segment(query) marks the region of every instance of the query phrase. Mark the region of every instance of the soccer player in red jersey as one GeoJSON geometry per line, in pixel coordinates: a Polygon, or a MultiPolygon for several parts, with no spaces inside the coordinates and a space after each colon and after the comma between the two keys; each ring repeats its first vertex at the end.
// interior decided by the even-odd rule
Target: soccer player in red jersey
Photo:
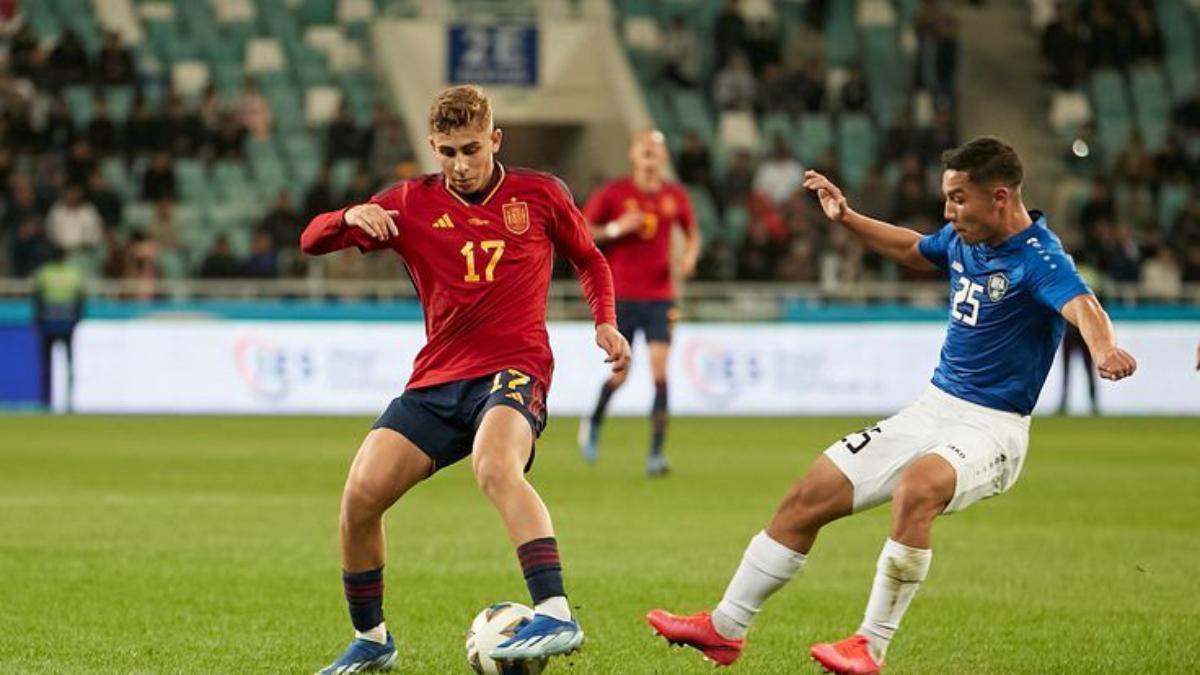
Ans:
{"type": "Polygon", "coordinates": [[[419,353],[405,391],[380,416],[358,450],[344,488],[340,518],[340,538],[344,588],[357,638],[322,674],[389,669],[397,659],[396,646],[383,621],[384,512],[409,489],[442,468],[470,455],[478,485],[501,514],[517,553],[535,608],[535,618],[490,654],[491,658],[520,661],[576,651],[584,636],[565,599],[559,554],[549,513],[525,475],[533,460],[535,440],[546,423],[545,399],[553,366],[545,322],[545,304],[555,250],[565,256],[575,269],[595,319],[597,343],[616,373],[628,367],[629,345],[616,328],[610,271],[564,185],[553,175],[501,166],[495,159],[503,134],[493,123],[490,102],[481,87],[460,85],[441,92],[430,108],[430,143],[443,171],[394,184],[363,204],[315,216],[300,238],[304,252],[317,255],[355,246],[362,252],[390,250],[403,257],[424,309],[427,343],[419,353]]]}
{"type": "MultiPolygon", "coordinates": [[[[685,279],[694,272],[701,244],[689,195],[684,187],[665,178],[667,154],[662,133],[653,129],[634,135],[629,152],[633,174],[608,183],[591,196],[583,210],[597,240],[604,244],[614,280],[618,329],[631,344],[637,331],[642,331],[648,345],[655,392],[651,415],[652,436],[646,471],[650,477],[665,475],[669,469],[663,451],[667,421],[668,399],[667,366],[672,329],[676,316],[671,250],[673,228],[681,228],[687,238],[679,270],[685,279]]],[[[627,371],[615,372],[603,385],[593,414],[580,422],[579,441],[584,458],[588,462],[597,461],[600,430],[611,395],[626,382],[627,371]]]]}

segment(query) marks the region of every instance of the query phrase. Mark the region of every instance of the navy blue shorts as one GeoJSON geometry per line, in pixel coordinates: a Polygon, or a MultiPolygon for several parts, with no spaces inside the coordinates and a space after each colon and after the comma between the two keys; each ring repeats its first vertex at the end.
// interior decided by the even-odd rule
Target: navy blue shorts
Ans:
{"type": "Polygon", "coordinates": [[[674,300],[652,301],[618,300],[616,304],[617,326],[620,333],[632,344],[637,331],[641,329],[647,342],[659,342],[670,343],[672,331],[677,315],[674,300]]]}
{"type": "MultiPolygon", "coordinates": [[[[545,389],[541,382],[515,369],[506,369],[491,375],[408,390],[391,402],[371,428],[388,428],[404,435],[434,461],[434,472],[471,455],[475,435],[486,411],[497,405],[506,405],[519,411],[529,422],[536,442],[546,424],[545,389]]],[[[532,467],[533,455],[532,450],[525,471],[532,467]]]]}

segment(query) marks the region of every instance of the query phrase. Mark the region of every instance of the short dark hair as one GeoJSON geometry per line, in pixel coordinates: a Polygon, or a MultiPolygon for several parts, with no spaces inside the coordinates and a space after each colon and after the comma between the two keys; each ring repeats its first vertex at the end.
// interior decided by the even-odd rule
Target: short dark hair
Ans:
{"type": "Polygon", "coordinates": [[[942,156],[944,170],[965,171],[972,183],[983,185],[999,183],[1012,187],[1020,186],[1023,179],[1023,168],[1019,157],[1014,149],[1004,141],[993,137],[981,137],[972,140],[956,148],[946,150],[942,156]]]}

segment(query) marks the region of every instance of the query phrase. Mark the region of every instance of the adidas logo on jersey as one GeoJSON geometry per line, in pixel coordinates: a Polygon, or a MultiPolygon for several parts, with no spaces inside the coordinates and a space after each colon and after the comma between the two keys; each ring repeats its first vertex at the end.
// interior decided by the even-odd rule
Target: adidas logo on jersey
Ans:
{"type": "Polygon", "coordinates": [[[449,215],[444,213],[444,214],[431,224],[436,229],[454,229],[454,224],[449,215]]]}

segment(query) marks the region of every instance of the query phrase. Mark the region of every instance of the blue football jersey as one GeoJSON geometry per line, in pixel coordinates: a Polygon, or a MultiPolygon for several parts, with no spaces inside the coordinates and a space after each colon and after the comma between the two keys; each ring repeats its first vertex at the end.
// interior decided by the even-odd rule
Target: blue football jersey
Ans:
{"type": "Polygon", "coordinates": [[[1033,410],[1066,327],[1059,310],[1072,298],[1091,292],[1076,270],[1073,260],[1063,251],[1060,239],[1047,227],[1043,213],[1031,212],[1034,223],[998,246],[964,243],[950,224],[920,240],[919,250],[927,259],[948,272],[950,284],[950,316],[938,367],[935,371],[931,383],[953,396],[997,410],[1028,414],[1033,410]]]}

